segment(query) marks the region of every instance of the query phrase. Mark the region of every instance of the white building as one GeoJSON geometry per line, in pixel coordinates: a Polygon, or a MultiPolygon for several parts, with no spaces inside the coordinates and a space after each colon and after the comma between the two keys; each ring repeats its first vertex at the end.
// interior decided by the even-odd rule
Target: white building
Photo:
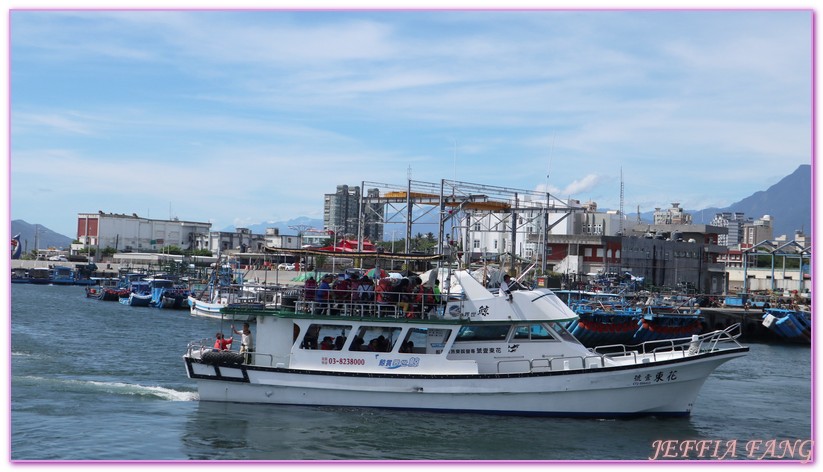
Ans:
{"type": "Polygon", "coordinates": [[[74,244],[72,248],[74,251],[84,248],[95,247],[101,250],[109,248],[117,252],[162,252],[163,248],[170,246],[176,246],[184,250],[210,249],[208,245],[208,239],[211,223],[184,221],[178,219],[166,220],[143,218],[134,214],[130,215],[100,212],[94,213],[78,213],[77,238],[80,244],[74,244]]]}
{"type": "Polygon", "coordinates": [[[265,235],[265,243],[266,247],[274,248],[295,249],[300,249],[300,237],[297,235],[281,235],[278,228],[267,228],[265,235]]]}
{"type": "Polygon", "coordinates": [[[215,256],[221,253],[262,253],[266,244],[266,238],[262,235],[253,234],[249,228],[237,228],[233,231],[217,231],[208,233],[209,241],[208,247],[215,256]]]}
{"type": "Polygon", "coordinates": [[[548,209],[545,201],[526,200],[519,203],[517,208],[509,212],[474,212],[463,218],[459,226],[466,231],[460,238],[463,243],[472,254],[472,259],[498,260],[502,254],[512,253],[516,256],[524,259],[538,261],[546,244],[546,235],[582,235],[611,236],[619,234],[621,217],[618,211],[598,212],[596,203],[590,202],[582,204],[577,200],[570,200],[559,205],[552,201],[548,209]],[[514,213],[516,221],[512,221],[514,213]],[[512,247],[513,240],[516,247],[512,247]]]}

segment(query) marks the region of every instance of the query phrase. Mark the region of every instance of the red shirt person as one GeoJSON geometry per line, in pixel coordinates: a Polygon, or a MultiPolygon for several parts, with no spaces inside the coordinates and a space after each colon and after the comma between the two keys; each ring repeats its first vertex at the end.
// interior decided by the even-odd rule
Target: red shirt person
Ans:
{"type": "Polygon", "coordinates": [[[216,340],[214,346],[214,350],[219,351],[224,351],[229,350],[231,345],[233,341],[232,337],[225,339],[222,333],[218,332],[216,335],[216,340]]]}

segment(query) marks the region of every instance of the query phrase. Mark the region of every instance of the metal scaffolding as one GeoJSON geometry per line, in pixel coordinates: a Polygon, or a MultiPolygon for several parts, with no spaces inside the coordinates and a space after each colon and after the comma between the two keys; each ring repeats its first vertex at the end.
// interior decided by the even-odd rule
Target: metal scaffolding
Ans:
{"type": "Polygon", "coordinates": [[[525,225],[537,221],[541,229],[538,243],[541,247],[544,272],[546,261],[546,239],[548,231],[572,213],[583,209],[552,197],[550,193],[442,179],[439,184],[409,179],[405,186],[366,181],[362,181],[358,239],[362,245],[363,227],[367,214],[371,218],[382,217],[382,224],[405,224],[405,252],[409,253],[413,226],[422,222],[436,211],[438,215],[438,254],[442,255],[449,249],[444,244],[447,228],[452,235],[451,240],[463,239],[465,243],[463,254],[466,264],[470,263],[469,239],[472,232],[490,231],[482,228],[472,228],[471,221],[474,216],[494,215],[500,222],[510,222],[511,252],[506,252],[512,262],[515,258],[517,234],[525,225]],[[383,215],[368,214],[373,204],[384,205],[383,215]],[[563,213],[562,217],[549,226],[549,213],[563,213]],[[367,196],[366,188],[379,190],[379,196],[367,196]]]}

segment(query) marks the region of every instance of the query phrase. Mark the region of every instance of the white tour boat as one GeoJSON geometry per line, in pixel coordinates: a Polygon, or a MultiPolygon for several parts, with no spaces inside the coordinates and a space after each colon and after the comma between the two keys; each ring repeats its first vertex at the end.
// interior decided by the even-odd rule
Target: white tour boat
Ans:
{"type": "Polygon", "coordinates": [[[189,343],[184,359],[188,377],[196,381],[201,401],[368,407],[573,417],[688,416],[703,383],[718,366],[749,351],[737,341],[732,328],[677,340],[649,342],[636,346],[609,346],[593,349],[584,348],[563,326],[577,316],[549,289],[513,291],[511,300],[492,294],[467,272],[459,271],[453,275],[463,288],[461,299],[450,299],[427,319],[409,318],[389,307],[366,304],[346,304],[337,312],[319,311],[307,301],[288,309],[257,311],[253,353],[247,359],[235,352],[213,352],[211,339],[189,343]]]}

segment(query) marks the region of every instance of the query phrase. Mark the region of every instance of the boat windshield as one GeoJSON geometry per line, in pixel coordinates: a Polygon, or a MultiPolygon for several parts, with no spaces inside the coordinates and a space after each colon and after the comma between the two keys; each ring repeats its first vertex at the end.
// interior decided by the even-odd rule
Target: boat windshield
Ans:
{"type": "Polygon", "coordinates": [[[579,341],[564,327],[563,323],[554,321],[548,323],[548,326],[563,340],[579,344],[579,341]]]}
{"type": "Polygon", "coordinates": [[[522,341],[526,340],[539,341],[556,341],[555,337],[553,336],[545,325],[541,323],[534,323],[536,324],[516,325],[512,336],[512,340],[522,341]]]}
{"type": "Polygon", "coordinates": [[[511,325],[506,324],[504,325],[467,325],[460,328],[457,335],[456,342],[492,341],[502,341],[506,339],[511,325]]]}

